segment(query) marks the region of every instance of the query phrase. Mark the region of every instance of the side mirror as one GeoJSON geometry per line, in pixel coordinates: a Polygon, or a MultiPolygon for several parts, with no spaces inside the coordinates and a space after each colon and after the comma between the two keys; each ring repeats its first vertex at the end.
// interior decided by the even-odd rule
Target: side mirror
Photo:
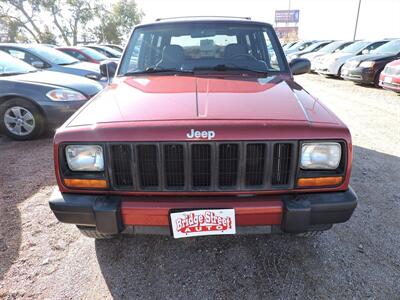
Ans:
{"type": "Polygon", "coordinates": [[[32,66],[38,69],[43,69],[45,68],[45,64],[41,61],[34,61],[30,64],[32,64],[32,66]]]}
{"type": "Polygon", "coordinates": [[[368,49],[364,49],[361,53],[364,55],[367,54],[371,53],[370,52],[368,49]]]}
{"type": "Polygon", "coordinates": [[[311,68],[311,64],[309,60],[304,58],[294,58],[289,64],[289,66],[291,70],[293,75],[297,75],[304,74],[309,72],[311,68]]]}
{"type": "Polygon", "coordinates": [[[102,76],[103,77],[107,77],[109,80],[115,76],[116,71],[117,67],[117,63],[114,61],[107,61],[105,62],[100,64],[100,72],[102,76]]]}

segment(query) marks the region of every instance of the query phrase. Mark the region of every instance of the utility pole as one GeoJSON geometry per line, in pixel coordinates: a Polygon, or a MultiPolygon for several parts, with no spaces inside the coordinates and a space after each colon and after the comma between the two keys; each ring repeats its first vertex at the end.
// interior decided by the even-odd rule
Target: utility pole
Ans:
{"type": "Polygon", "coordinates": [[[361,2],[361,0],[359,0],[357,14],[356,20],[354,33],[353,37],[353,41],[355,41],[356,37],[357,30],[359,17],[361,2]]]}

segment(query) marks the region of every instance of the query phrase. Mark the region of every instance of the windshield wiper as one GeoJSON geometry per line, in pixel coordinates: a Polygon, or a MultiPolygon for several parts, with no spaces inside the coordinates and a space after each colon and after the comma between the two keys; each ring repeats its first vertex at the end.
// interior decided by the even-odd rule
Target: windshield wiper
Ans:
{"type": "Polygon", "coordinates": [[[193,71],[208,71],[208,70],[225,72],[226,71],[235,71],[248,72],[257,73],[265,75],[266,75],[269,73],[265,70],[256,70],[243,67],[233,64],[220,64],[210,67],[197,67],[193,68],[193,71]]]}
{"type": "Polygon", "coordinates": [[[0,76],[9,76],[18,75],[25,74],[28,72],[9,72],[7,73],[0,73],[0,76]]]}
{"type": "Polygon", "coordinates": [[[185,74],[192,74],[193,72],[194,71],[187,70],[169,69],[164,69],[154,68],[152,67],[142,71],[128,72],[122,75],[123,76],[130,76],[146,74],[168,73],[185,74]]]}
{"type": "Polygon", "coordinates": [[[80,61],[72,61],[74,62],[62,63],[57,64],[61,66],[72,65],[77,63],[80,61]]]}

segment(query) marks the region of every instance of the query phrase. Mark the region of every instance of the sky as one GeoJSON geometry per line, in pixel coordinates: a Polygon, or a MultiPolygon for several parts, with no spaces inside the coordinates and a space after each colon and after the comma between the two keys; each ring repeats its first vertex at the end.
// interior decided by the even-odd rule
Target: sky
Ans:
{"type": "MultiPolygon", "coordinates": [[[[348,40],[353,38],[356,17],[359,0],[233,0],[136,0],[139,7],[144,11],[145,15],[143,22],[151,22],[161,17],[196,16],[241,16],[250,17],[254,20],[267,22],[274,25],[275,10],[288,9],[290,1],[290,9],[300,9],[299,26],[299,39],[344,39],[348,40]]],[[[363,39],[400,38],[400,0],[361,0],[361,6],[356,39],[363,39]]]]}

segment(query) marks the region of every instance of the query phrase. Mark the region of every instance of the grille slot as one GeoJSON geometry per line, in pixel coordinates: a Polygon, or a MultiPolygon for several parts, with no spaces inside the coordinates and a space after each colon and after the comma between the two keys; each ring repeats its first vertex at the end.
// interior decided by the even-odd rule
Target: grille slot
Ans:
{"type": "Polygon", "coordinates": [[[290,175],[291,160],[292,150],[292,144],[288,143],[276,143],[273,148],[273,155],[272,178],[272,185],[285,185],[289,183],[290,175]]]}
{"type": "Polygon", "coordinates": [[[238,144],[220,144],[219,147],[219,171],[218,178],[219,178],[218,182],[220,187],[231,187],[237,185],[238,170],[239,154],[239,148],[238,144]]]}
{"type": "Polygon", "coordinates": [[[139,179],[141,188],[151,188],[158,187],[159,183],[158,176],[158,150],[156,145],[137,145],[137,156],[139,175],[139,179]]]}
{"type": "Polygon", "coordinates": [[[211,186],[211,146],[208,144],[193,144],[191,148],[191,155],[192,165],[191,163],[192,171],[192,186],[196,188],[207,188],[211,186]]]}
{"type": "Polygon", "coordinates": [[[246,148],[246,160],[245,183],[246,186],[252,186],[263,185],[264,181],[265,157],[265,144],[248,144],[246,148]]]}
{"type": "Polygon", "coordinates": [[[110,148],[111,158],[113,181],[114,185],[118,188],[125,188],[133,186],[133,178],[131,169],[132,163],[132,153],[130,145],[122,144],[112,145],[110,148]]]}
{"type": "Polygon", "coordinates": [[[177,144],[171,145],[164,145],[163,149],[164,153],[165,182],[167,188],[183,188],[185,184],[184,159],[184,149],[183,145],[177,144]]]}

